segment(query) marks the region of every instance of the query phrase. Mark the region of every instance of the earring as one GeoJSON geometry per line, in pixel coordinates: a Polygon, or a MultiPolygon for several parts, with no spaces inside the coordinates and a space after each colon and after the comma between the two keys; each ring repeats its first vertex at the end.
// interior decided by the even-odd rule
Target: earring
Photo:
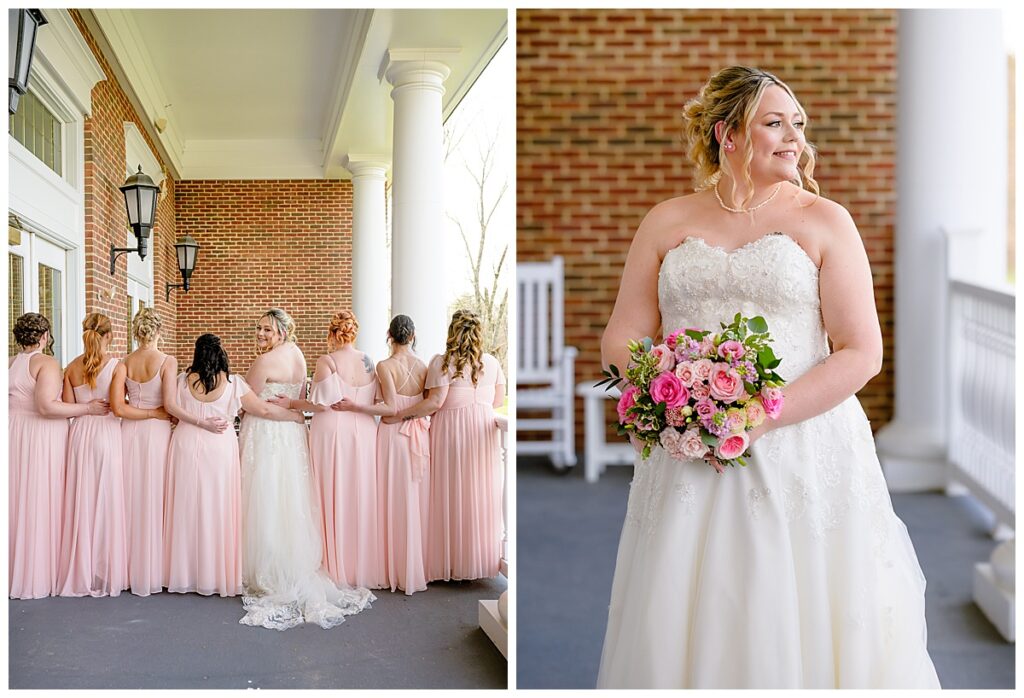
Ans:
{"type": "Polygon", "coordinates": [[[728,143],[724,145],[725,150],[730,151],[732,151],[734,148],[733,144],[730,144],[728,143]]]}

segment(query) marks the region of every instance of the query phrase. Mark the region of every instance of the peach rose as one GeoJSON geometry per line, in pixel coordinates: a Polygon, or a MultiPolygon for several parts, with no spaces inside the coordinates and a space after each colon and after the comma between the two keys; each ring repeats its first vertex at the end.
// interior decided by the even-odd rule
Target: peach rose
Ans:
{"type": "Polygon", "coordinates": [[[711,396],[716,399],[728,403],[734,402],[745,394],[743,382],[739,374],[727,364],[717,363],[713,366],[709,384],[711,396]]]}
{"type": "Polygon", "coordinates": [[[702,359],[692,363],[694,374],[698,380],[705,381],[709,380],[712,372],[713,364],[709,359],[702,359]]]}
{"type": "Polygon", "coordinates": [[[693,369],[693,363],[686,361],[682,361],[677,364],[674,370],[675,374],[686,387],[691,387],[695,379],[695,375],[693,369]]]}
{"type": "Polygon", "coordinates": [[[666,344],[660,344],[653,347],[650,352],[654,356],[658,359],[657,372],[663,372],[671,370],[675,365],[676,360],[673,350],[669,348],[666,344]]]}

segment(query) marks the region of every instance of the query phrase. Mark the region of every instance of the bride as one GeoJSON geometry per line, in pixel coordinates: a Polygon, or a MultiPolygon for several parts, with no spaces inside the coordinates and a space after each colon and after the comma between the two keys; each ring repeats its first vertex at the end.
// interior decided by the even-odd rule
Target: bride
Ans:
{"type": "MultiPolygon", "coordinates": [[[[330,628],[343,622],[345,616],[361,612],[375,597],[365,588],[337,588],[321,568],[322,546],[311,480],[307,430],[304,424],[267,420],[247,413],[242,422],[240,436],[242,490],[243,604],[246,614],[239,623],[282,630],[307,622],[330,628]]],[[[260,354],[246,375],[246,382],[261,399],[280,397],[302,400],[306,376],[305,359],[295,343],[294,322],[283,310],[274,308],[263,315],[256,326],[256,343],[260,354]]]]}
{"type": "Polygon", "coordinates": [[[690,326],[714,331],[736,313],[766,317],[787,382],[782,416],[750,432],[752,463],[720,473],[703,460],[674,461],[660,447],[636,463],[618,552],[598,687],[775,688],[938,688],[938,679],[926,647],[923,576],[905,527],[894,513],[877,458],[869,425],[855,393],[881,369],[882,345],[867,255],[849,212],[819,195],[813,178],[814,150],[804,137],[806,114],[789,88],[771,73],[737,66],[717,73],[684,110],[690,156],[697,167],[698,193],[659,203],[644,219],[628,253],[617,300],[602,340],[603,365],[626,366],[628,340],[690,326]]]}

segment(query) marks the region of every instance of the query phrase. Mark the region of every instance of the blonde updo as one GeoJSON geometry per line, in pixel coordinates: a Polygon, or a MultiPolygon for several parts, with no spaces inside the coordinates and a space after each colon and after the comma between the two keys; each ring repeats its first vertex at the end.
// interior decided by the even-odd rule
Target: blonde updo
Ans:
{"type": "Polygon", "coordinates": [[[96,312],[88,314],[83,322],[83,341],[85,349],[83,356],[84,373],[86,381],[90,388],[95,388],[95,379],[102,367],[103,348],[102,339],[110,335],[112,328],[110,320],[107,316],[96,312]]]}
{"type": "Polygon", "coordinates": [[[22,315],[16,320],[12,329],[15,340],[19,346],[24,347],[34,346],[39,343],[43,335],[47,332],[51,331],[51,325],[48,319],[40,313],[29,312],[22,315]]]}
{"type": "Polygon", "coordinates": [[[355,342],[359,328],[359,324],[355,315],[350,311],[342,311],[333,315],[330,322],[328,334],[328,342],[334,346],[344,346],[355,342]]]}
{"type": "Polygon", "coordinates": [[[467,365],[471,367],[471,380],[475,386],[479,375],[483,368],[483,331],[481,319],[474,313],[468,310],[458,310],[453,315],[449,327],[445,351],[442,362],[442,372],[447,372],[451,365],[455,376],[459,376],[467,365]]]}
{"type": "Polygon", "coordinates": [[[134,338],[141,344],[147,344],[153,341],[161,331],[162,321],[158,313],[153,308],[143,307],[138,311],[133,319],[132,330],[134,338]]]}
{"type": "MultiPolygon", "coordinates": [[[[696,189],[700,191],[713,187],[718,181],[723,170],[737,182],[742,179],[747,185],[748,196],[740,205],[745,208],[754,194],[750,168],[753,154],[749,139],[750,125],[766,89],[775,84],[786,91],[793,100],[806,125],[807,114],[790,88],[773,74],[755,67],[733,66],[719,71],[702,87],[697,97],[687,102],[683,109],[684,133],[687,144],[687,154],[696,168],[696,189]],[[739,174],[731,172],[722,144],[716,136],[715,127],[718,122],[725,122],[727,131],[740,131],[746,136],[743,157],[743,172],[739,174]]],[[[803,163],[802,174],[792,183],[818,194],[820,189],[813,177],[815,162],[815,147],[807,141],[800,159],[803,163]]]]}
{"type": "Polygon", "coordinates": [[[296,327],[295,323],[288,313],[282,309],[278,308],[271,308],[262,315],[258,319],[269,318],[282,338],[282,342],[295,342],[297,338],[295,333],[296,327]]]}

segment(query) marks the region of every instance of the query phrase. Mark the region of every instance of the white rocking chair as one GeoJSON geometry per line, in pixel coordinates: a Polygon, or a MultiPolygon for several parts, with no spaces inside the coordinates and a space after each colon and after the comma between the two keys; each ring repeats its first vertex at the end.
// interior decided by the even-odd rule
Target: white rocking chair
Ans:
{"type": "Polygon", "coordinates": [[[577,348],[564,346],[564,278],[562,257],[556,256],[548,262],[517,262],[518,304],[518,331],[516,405],[521,410],[550,410],[551,418],[516,418],[516,432],[550,431],[550,439],[541,441],[517,441],[517,454],[528,455],[547,454],[557,468],[573,467],[577,461],[574,436],[574,366],[577,348]]]}

